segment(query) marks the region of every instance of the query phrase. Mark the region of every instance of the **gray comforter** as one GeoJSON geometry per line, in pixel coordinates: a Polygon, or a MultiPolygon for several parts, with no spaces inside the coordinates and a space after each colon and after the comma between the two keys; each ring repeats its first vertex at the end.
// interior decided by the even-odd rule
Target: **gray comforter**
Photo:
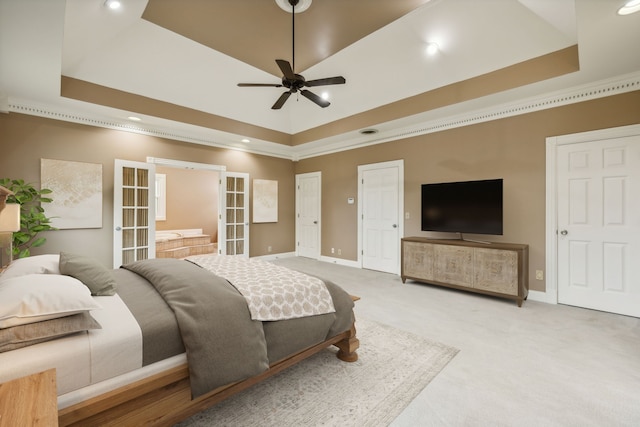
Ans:
{"type": "Polygon", "coordinates": [[[175,313],[188,358],[192,394],[194,398],[219,386],[247,378],[261,373],[269,367],[266,342],[261,322],[251,320],[245,299],[227,281],[214,275],[191,263],[172,259],[153,259],[132,263],[122,267],[132,271],[148,280],[162,296],[175,313]]]}
{"type": "MultiPolygon", "coordinates": [[[[334,301],[336,313],[275,322],[252,321],[244,297],[227,281],[189,262],[172,259],[153,259],[136,262],[122,266],[118,278],[132,284],[135,291],[131,291],[129,286],[118,285],[118,292],[140,322],[143,333],[143,359],[145,363],[157,360],[158,356],[150,353],[159,352],[164,358],[169,356],[164,346],[171,347],[173,352],[180,349],[174,342],[163,343],[164,339],[144,338],[158,329],[156,324],[161,318],[154,314],[152,307],[170,308],[174,315],[186,350],[190,374],[192,397],[196,397],[223,385],[245,379],[265,371],[270,364],[349,329],[353,321],[352,312],[353,303],[349,295],[336,285],[325,281],[334,301]],[[154,288],[166,304],[157,302],[158,295],[151,297],[150,288],[154,288]],[[149,316],[156,317],[156,321],[149,321],[149,316]]],[[[163,325],[170,323],[165,316],[162,321],[163,325]]]]}

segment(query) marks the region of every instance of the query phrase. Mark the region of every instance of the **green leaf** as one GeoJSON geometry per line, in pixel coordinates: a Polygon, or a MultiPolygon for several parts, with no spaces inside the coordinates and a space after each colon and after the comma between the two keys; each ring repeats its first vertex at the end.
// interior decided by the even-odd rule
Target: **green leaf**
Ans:
{"type": "Polygon", "coordinates": [[[46,238],[39,238],[35,240],[34,240],[31,245],[33,247],[37,247],[41,246],[46,242],[46,238]]]}
{"type": "Polygon", "coordinates": [[[21,244],[28,242],[30,238],[30,236],[25,233],[14,233],[14,237],[13,235],[14,241],[18,241],[18,246],[21,244]]]}
{"type": "Polygon", "coordinates": [[[30,256],[30,250],[27,248],[20,251],[19,250],[18,258],[24,258],[30,256]]]}
{"type": "Polygon", "coordinates": [[[14,258],[21,258],[30,256],[30,248],[41,246],[46,242],[46,238],[36,238],[40,232],[57,230],[51,226],[51,219],[46,216],[43,204],[52,202],[53,198],[44,196],[54,193],[51,189],[45,188],[39,189],[22,179],[0,178],[0,184],[15,193],[7,198],[7,202],[20,204],[20,222],[21,230],[17,232],[13,233],[13,249],[12,253],[14,258]]]}

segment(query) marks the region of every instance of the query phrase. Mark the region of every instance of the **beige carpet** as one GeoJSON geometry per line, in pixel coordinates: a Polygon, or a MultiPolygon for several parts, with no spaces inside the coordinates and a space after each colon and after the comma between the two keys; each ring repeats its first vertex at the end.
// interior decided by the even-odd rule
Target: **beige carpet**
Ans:
{"type": "Polygon", "coordinates": [[[256,426],[387,426],[411,401],[447,364],[459,350],[368,320],[358,319],[356,325],[361,345],[358,351],[359,359],[356,363],[346,363],[336,359],[334,349],[328,349],[255,386],[179,424],[179,426],[227,426],[231,427],[256,426]]]}

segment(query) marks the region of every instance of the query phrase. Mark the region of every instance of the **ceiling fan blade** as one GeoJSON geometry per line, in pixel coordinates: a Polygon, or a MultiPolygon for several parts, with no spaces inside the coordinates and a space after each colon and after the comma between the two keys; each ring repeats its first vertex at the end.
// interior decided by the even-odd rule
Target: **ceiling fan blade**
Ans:
{"type": "Polygon", "coordinates": [[[330,103],[324,99],[317,95],[307,90],[302,90],[300,93],[305,97],[307,98],[321,107],[324,108],[330,105],[330,103]]]}
{"type": "Polygon", "coordinates": [[[290,90],[286,92],[284,92],[278,99],[271,108],[274,109],[280,109],[284,104],[291,94],[290,90]]]}
{"type": "Polygon", "coordinates": [[[333,77],[313,80],[307,81],[305,82],[305,86],[310,87],[326,85],[328,85],[345,84],[346,82],[345,78],[341,76],[335,76],[337,77],[333,77]]]}
{"type": "Polygon", "coordinates": [[[283,74],[286,79],[291,80],[295,80],[296,78],[291,66],[289,62],[285,60],[280,59],[276,59],[276,62],[283,74]]]}
{"type": "Polygon", "coordinates": [[[238,83],[237,86],[242,87],[282,87],[282,84],[271,84],[253,83],[238,83]]]}

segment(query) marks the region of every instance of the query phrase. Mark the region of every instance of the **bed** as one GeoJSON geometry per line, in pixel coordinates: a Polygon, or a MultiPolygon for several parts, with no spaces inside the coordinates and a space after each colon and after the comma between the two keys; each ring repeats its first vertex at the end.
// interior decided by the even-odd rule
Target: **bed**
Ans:
{"type": "Polygon", "coordinates": [[[336,285],[262,261],[212,255],[191,257],[185,260],[161,259],[138,261],[114,270],[107,269],[88,257],[63,252],[59,254],[41,255],[15,261],[0,276],[0,382],[53,368],[56,369],[60,425],[171,425],[236,393],[332,345],[338,348],[337,357],[347,362],[357,360],[358,341],[355,332],[352,297],[336,285]]]}

